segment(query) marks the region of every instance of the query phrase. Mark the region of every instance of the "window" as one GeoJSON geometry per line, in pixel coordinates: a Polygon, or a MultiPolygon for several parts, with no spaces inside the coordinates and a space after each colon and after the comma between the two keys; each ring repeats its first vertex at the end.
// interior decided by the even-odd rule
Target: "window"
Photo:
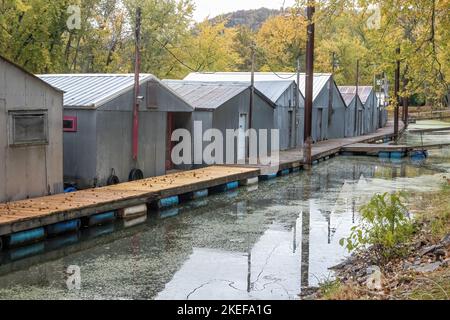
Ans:
{"type": "Polygon", "coordinates": [[[63,123],[63,128],[64,132],[77,132],[77,117],[71,116],[64,116],[63,123]]]}
{"type": "Polygon", "coordinates": [[[15,111],[10,113],[10,145],[15,146],[25,145],[48,144],[47,112],[46,111],[15,111]]]}

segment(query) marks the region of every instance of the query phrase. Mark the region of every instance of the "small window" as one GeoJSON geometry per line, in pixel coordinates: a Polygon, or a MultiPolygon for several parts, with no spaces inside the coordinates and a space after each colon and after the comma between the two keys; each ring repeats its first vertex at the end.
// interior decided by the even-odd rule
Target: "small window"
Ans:
{"type": "Polygon", "coordinates": [[[63,128],[64,132],[76,132],[77,130],[77,117],[71,116],[64,116],[63,123],[63,128]]]}
{"type": "Polygon", "coordinates": [[[47,144],[48,140],[47,115],[47,111],[38,111],[34,112],[24,111],[10,112],[10,145],[17,146],[24,145],[47,144]]]}

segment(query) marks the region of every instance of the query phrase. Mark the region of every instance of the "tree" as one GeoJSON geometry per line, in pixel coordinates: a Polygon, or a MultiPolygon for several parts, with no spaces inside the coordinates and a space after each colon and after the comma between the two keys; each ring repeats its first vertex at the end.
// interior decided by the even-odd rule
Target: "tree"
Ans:
{"type": "Polygon", "coordinates": [[[306,21],[304,17],[299,14],[297,10],[292,10],[290,13],[280,16],[271,17],[263,24],[256,37],[256,42],[257,46],[264,56],[261,68],[262,71],[294,71],[296,68],[296,58],[304,56],[306,45],[306,21]]]}

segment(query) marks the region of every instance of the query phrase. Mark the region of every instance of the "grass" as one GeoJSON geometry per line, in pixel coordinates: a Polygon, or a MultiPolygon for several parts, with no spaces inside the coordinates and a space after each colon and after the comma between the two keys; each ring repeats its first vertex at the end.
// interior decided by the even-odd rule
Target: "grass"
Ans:
{"type": "Polygon", "coordinates": [[[343,284],[338,280],[326,280],[320,284],[319,293],[322,300],[354,300],[362,298],[360,294],[353,286],[347,284],[343,284]]]}
{"type": "Polygon", "coordinates": [[[400,290],[394,293],[394,296],[399,299],[410,300],[450,300],[450,269],[447,268],[440,271],[436,271],[430,275],[425,276],[417,277],[414,282],[414,286],[405,291],[404,289],[400,290]]]}
{"type": "MultiPolygon", "coordinates": [[[[375,295],[362,286],[348,282],[344,283],[339,280],[328,280],[321,282],[319,290],[319,298],[327,300],[350,300],[382,298],[383,299],[406,300],[450,300],[450,267],[448,266],[431,273],[414,275],[413,281],[409,281],[390,292],[388,296],[383,297],[375,295]]],[[[412,205],[417,213],[415,217],[415,221],[419,227],[418,230],[418,235],[434,242],[438,242],[450,232],[450,183],[446,183],[439,192],[431,193],[417,199],[412,205]]],[[[410,199],[414,199],[414,195],[410,195],[410,199]]]]}
{"type": "Polygon", "coordinates": [[[450,184],[445,184],[440,192],[434,193],[427,196],[423,199],[422,204],[425,205],[418,215],[416,219],[419,223],[423,223],[426,234],[427,233],[436,241],[441,239],[450,232],[450,203],[449,199],[450,195],[450,184]]]}

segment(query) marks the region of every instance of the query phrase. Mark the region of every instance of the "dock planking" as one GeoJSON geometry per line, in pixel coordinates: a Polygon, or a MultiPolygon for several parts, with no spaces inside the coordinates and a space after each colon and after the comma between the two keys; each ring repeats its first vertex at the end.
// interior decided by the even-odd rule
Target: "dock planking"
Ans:
{"type": "MultiPolygon", "coordinates": [[[[324,159],[328,157],[332,157],[342,151],[344,147],[358,143],[374,143],[387,138],[388,139],[394,138],[394,125],[393,121],[389,121],[385,127],[379,129],[373,133],[361,136],[326,140],[318,142],[312,145],[312,160],[316,161],[324,159]]],[[[279,159],[278,163],[266,165],[258,164],[253,164],[245,165],[243,166],[258,168],[260,169],[262,175],[267,175],[275,173],[278,170],[284,170],[304,166],[303,159],[303,151],[300,149],[292,149],[294,150],[279,151],[279,159]]],[[[399,132],[403,132],[405,128],[404,123],[399,123],[399,132]]]]}
{"type": "Polygon", "coordinates": [[[60,194],[0,204],[0,235],[3,235],[82,217],[150,202],[162,198],[186,193],[219,185],[234,181],[252,178],[259,175],[259,170],[254,168],[211,166],[205,168],[174,173],[162,176],[149,178],[137,181],[123,183],[115,185],[78,191],[70,193],[60,194]]]}
{"type": "MultiPolygon", "coordinates": [[[[274,165],[217,165],[195,170],[175,172],[162,176],[156,177],[104,187],[90,189],[69,193],[55,195],[0,204],[0,236],[91,215],[138,205],[164,198],[188,193],[217,186],[231,182],[249,179],[263,175],[303,166],[303,152],[299,149],[280,152],[279,162],[274,165]]],[[[386,127],[382,128],[371,134],[357,137],[327,140],[314,144],[312,150],[313,161],[324,159],[338,154],[344,146],[359,143],[370,143],[393,137],[393,122],[389,122],[386,127]]],[[[404,125],[400,124],[400,131],[404,131],[404,125]]]]}

